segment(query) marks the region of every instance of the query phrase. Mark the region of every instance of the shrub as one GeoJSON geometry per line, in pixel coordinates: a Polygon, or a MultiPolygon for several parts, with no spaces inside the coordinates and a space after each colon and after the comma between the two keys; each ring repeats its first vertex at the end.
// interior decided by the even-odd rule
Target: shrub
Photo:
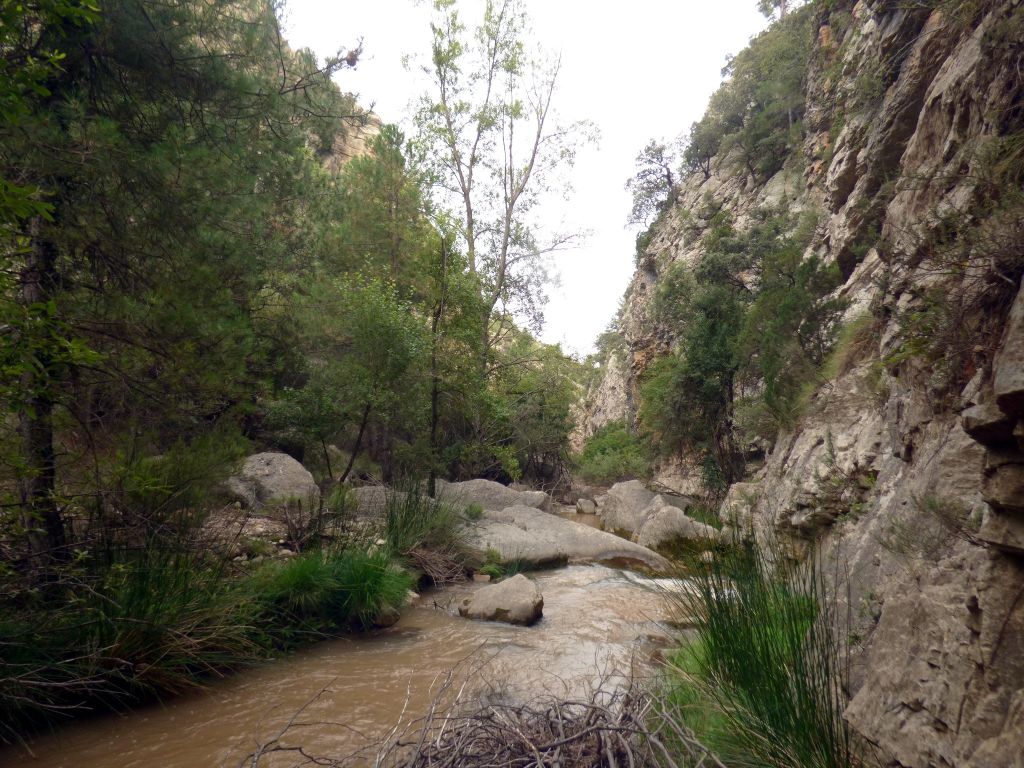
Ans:
{"type": "Polygon", "coordinates": [[[433,583],[440,584],[460,580],[464,577],[467,552],[462,516],[453,505],[442,498],[434,499],[428,496],[419,484],[407,484],[404,488],[388,491],[386,496],[383,537],[387,551],[391,556],[405,561],[428,577],[433,583]]]}
{"type": "Polygon", "coordinates": [[[255,595],[271,616],[279,616],[278,624],[293,623],[302,631],[323,632],[356,626],[362,628],[369,628],[385,609],[400,607],[413,583],[412,575],[394,565],[386,552],[368,553],[352,547],[345,550],[312,552],[281,562],[269,563],[253,576],[252,585],[255,595]]]}
{"type": "Polygon", "coordinates": [[[602,426],[591,436],[576,460],[579,473],[588,482],[608,484],[628,479],[646,476],[650,469],[637,436],[628,432],[623,422],[617,421],[602,426]]]}
{"type": "Polygon", "coordinates": [[[119,707],[159,694],[175,694],[201,686],[204,679],[256,662],[325,632],[369,627],[381,612],[402,606],[413,577],[393,563],[386,552],[369,554],[358,549],[310,552],[286,561],[268,561],[250,575],[230,579],[219,564],[184,546],[150,542],[140,549],[108,549],[103,555],[68,567],[46,590],[6,591],[0,613],[0,741],[16,741],[28,726],[94,706],[119,707]]]}
{"type": "Polygon", "coordinates": [[[266,657],[273,645],[268,634],[258,627],[259,604],[211,562],[188,550],[157,547],[151,544],[139,550],[107,550],[104,559],[87,561],[65,571],[60,582],[45,592],[14,596],[3,606],[5,618],[0,627],[0,740],[16,738],[24,724],[66,713],[96,702],[116,706],[158,693],[177,693],[200,686],[201,679],[266,657]]]}
{"type": "Polygon", "coordinates": [[[695,624],[696,640],[676,657],[675,672],[684,682],[669,691],[709,713],[695,723],[709,728],[708,739],[716,744],[732,744],[745,755],[739,762],[784,767],[844,768],[857,763],[857,751],[843,716],[846,667],[841,646],[834,593],[830,593],[815,556],[800,564],[788,558],[776,543],[765,553],[750,539],[736,539],[731,548],[719,548],[693,563],[688,589],[675,593],[695,624]]]}

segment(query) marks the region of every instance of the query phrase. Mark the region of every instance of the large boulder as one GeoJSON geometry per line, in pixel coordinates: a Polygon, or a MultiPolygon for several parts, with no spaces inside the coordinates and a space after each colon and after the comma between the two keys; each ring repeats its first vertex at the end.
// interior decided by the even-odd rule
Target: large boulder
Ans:
{"type": "Polygon", "coordinates": [[[353,488],[347,492],[349,497],[345,500],[351,499],[352,508],[358,517],[381,518],[385,515],[388,498],[394,494],[401,494],[403,493],[379,484],[353,488]]]}
{"type": "Polygon", "coordinates": [[[227,491],[247,508],[257,511],[293,505],[307,511],[319,507],[320,491],[311,474],[297,461],[286,453],[264,452],[249,456],[244,461],[238,473],[227,480],[226,485],[227,491]]]}
{"type": "Polygon", "coordinates": [[[689,541],[713,542],[718,540],[719,533],[715,528],[688,517],[683,511],[667,502],[663,497],[658,496],[648,509],[646,517],[641,527],[633,537],[633,541],[648,548],[657,549],[677,542],[681,540],[689,541]]]}
{"type": "Polygon", "coordinates": [[[527,626],[534,623],[541,618],[543,609],[543,598],[536,584],[521,573],[495,584],[485,586],[464,599],[459,607],[460,616],[472,619],[504,622],[512,624],[527,626]]]}
{"type": "Polygon", "coordinates": [[[600,506],[606,530],[622,532],[630,534],[638,530],[643,522],[645,511],[655,497],[655,493],[649,490],[637,479],[614,484],[602,499],[600,506]]]}
{"type": "Polygon", "coordinates": [[[648,515],[653,509],[652,504],[659,500],[659,504],[674,507],[684,512],[695,502],[690,497],[671,494],[658,494],[647,489],[640,480],[631,480],[615,484],[600,501],[599,508],[604,520],[604,529],[627,535],[635,534],[643,525],[648,515]]]}
{"type": "Polygon", "coordinates": [[[584,498],[579,498],[576,503],[576,511],[580,514],[587,514],[592,515],[597,513],[597,506],[593,500],[584,498]]]}
{"type": "Polygon", "coordinates": [[[512,506],[526,506],[544,510],[550,509],[551,500],[549,495],[542,491],[525,491],[513,489],[496,482],[484,479],[474,479],[466,481],[451,483],[441,480],[437,481],[438,495],[446,501],[465,505],[478,504],[482,509],[497,511],[512,506]]]}
{"type": "Polygon", "coordinates": [[[620,567],[627,567],[656,572],[667,572],[671,568],[667,560],[649,549],[609,533],[531,507],[515,506],[499,511],[487,511],[481,520],[467,525],[466,532],[467,544],[482,553],[489,549],[497,550],[502,562],[517,561],[536,567],[550,566],[569,562],[588,563],[593,562],[620,567]]]}

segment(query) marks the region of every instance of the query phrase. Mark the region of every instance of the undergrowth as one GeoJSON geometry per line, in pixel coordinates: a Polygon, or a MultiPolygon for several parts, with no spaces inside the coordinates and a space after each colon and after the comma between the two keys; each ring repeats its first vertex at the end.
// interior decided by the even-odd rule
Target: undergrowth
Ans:
{"type": "Polygon", "coordinates": [[[845,704],[843,690],[847,672],[838,632],[836,602],[815,557],[797,564],[774,545],[764,552],[750,539],[736,539],[732,547],[712,549],[690,566],[689,590],[675,593],[695,625],[695,637],[672,657],[666,699],[687,713],[686,722],[726,763],[811,768],[845,768],[859,764],[859,755],[842,715],[845,704]]]}
{"type": "Polygon", "coordinates": [[[178,543],[173,547],[163,542],[150,542],[137,549],[118,548],[68,566],[45,583],[27,586],[8,579],[0,612],[0,741],[15,741],[35,726],[93,709],[123,708],[154,697],[178,694],[201,686],[204,680],[265,659],[326,634],[369,628],[377,616],[401,606],[414,579],[385,552],[369,553],[357,547],[310,551],[283,561],[271,561],[241,575],[228,574],[224,561],[178,543]]]}
{"type": "Polygon", "coordinates": [[[650,471],[649,463],[640,441],[636,435],[628,432],[623,421],[615,421],[602,426],[588,439],[585,446],[575,460],[578,473],[585,481],[593,483],[609,484],[628,479],[646,477],[650,471]]]}

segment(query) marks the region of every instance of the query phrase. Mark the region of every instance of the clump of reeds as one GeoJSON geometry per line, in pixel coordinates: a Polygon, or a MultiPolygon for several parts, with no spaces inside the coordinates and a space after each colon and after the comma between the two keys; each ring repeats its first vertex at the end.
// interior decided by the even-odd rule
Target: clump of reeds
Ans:
{"type": "Polygon", "coordinates": [[[759,546],[753,537],[736,537],[731,546],[714,549],[690,566],[689,589],[675,593],[694,623],[695,637],[672,659],[676,676],[666,695],[680,706],[684,718],[727,761],[792,768],[846,768],[859,762],[858,750],[843,716],[847,667],[835,592],[814,554],[799,561],[788,556],[777,543],[759,546]]]}

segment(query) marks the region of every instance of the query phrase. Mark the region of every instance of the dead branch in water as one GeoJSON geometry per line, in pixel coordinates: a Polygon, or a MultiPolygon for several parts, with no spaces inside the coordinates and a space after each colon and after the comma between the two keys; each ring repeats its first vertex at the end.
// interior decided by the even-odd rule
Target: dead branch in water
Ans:
{"type": "Polygon", "coordinates": [[[301,755],[299,764],[344,768],[363,765],[383,768],[726,768],[693,734],[675,712],[638,684],[597,688],[589,697],[570,699],[540,698],[527,703],[486,703],[469,690],[466,676],[455,669],[443,679],[425,715],[394,729],[383,742],[343,757],[317,757],[298,747],[284,747],[280,740],[287,728],[245,760],[247,765],[258,768],[261,758],[288,752],[301,755]]]}

